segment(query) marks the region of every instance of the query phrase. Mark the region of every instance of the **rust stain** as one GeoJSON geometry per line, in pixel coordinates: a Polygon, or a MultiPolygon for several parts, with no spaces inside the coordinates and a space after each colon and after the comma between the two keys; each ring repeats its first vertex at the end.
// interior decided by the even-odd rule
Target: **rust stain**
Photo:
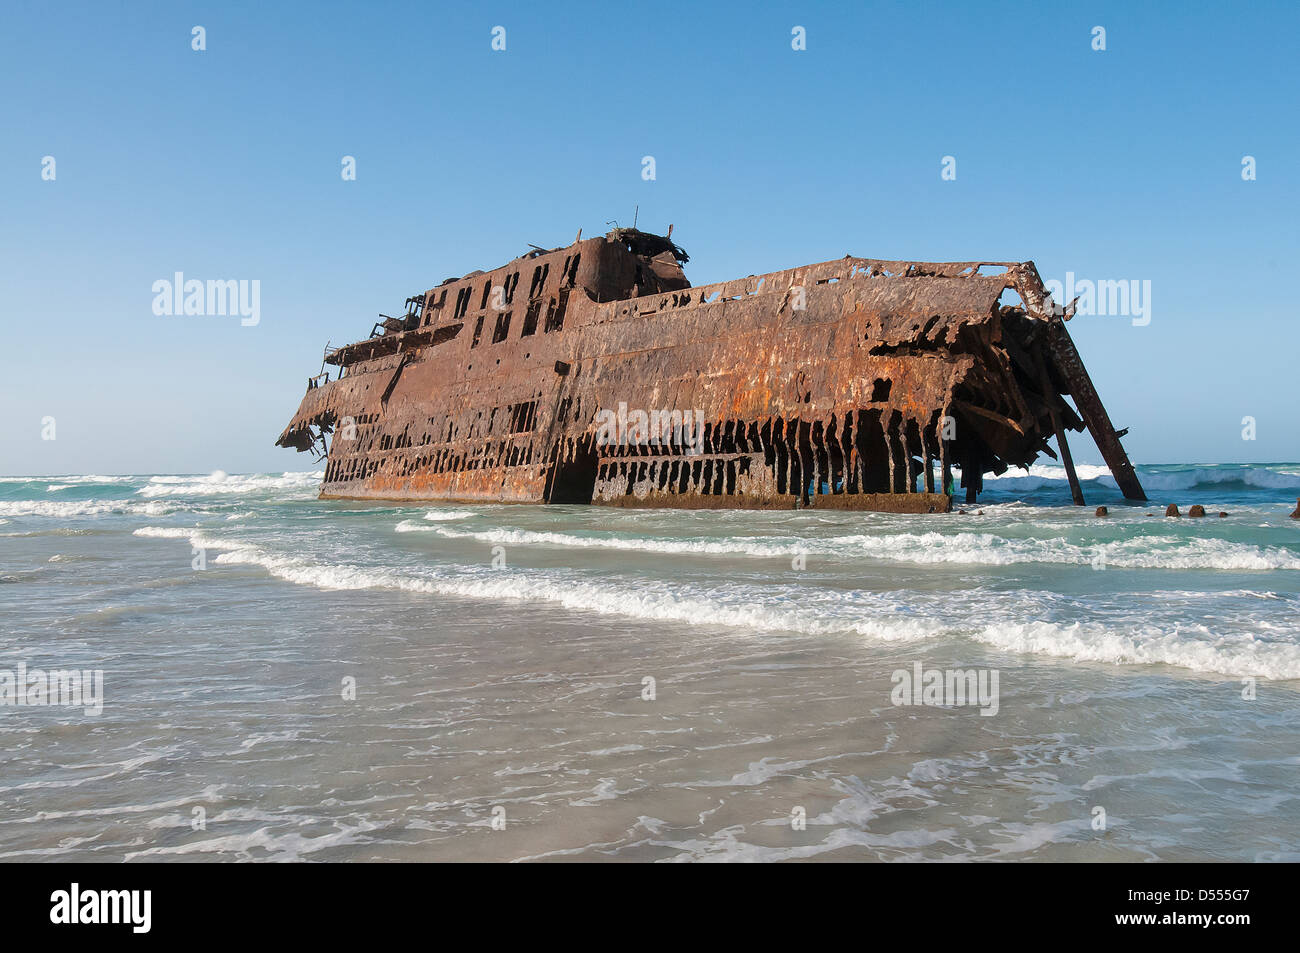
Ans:
{"type": "Polygon", "coordinates": [[[958,465],[968,502],[975,502],[985,475],[1033,463],[1056,435],[1077,502],[1082,502],[1064,433],[1089,429],[1126,498],[1146,499],[1127,456],[1033,263],[921,263],[852,257],[693,288],[681,269],[688,255],[669,239],[632,228],[555,249],[536,249],[493,271],[472,273],[408,298],[404,317],[384,317],[366,339],[327,352],[323,361],[339,370],[312,378],[300,406],[276,443],[324,456],[323,498],[592,503],[623,506],[782,508],[802,506],[922,513],[951,509],[951,469],[958,465]],[[641,412],[700,423],[666,432],[657,443],[632,427],[634,439],[609,441],[608,421],[641,412]]]}

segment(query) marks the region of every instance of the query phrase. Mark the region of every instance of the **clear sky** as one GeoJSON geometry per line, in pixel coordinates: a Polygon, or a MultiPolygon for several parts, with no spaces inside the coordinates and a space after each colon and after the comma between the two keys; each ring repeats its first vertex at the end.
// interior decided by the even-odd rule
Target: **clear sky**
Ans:
{"type": "MultiPolygon", "coordinates": [[[[839,257],[1035,261],[1045,278],[1151,281],[1150,324],[1114,316],[1076,316],[1069,328],[1136,462],[1256,462],[1300,460],[1297,309],[1286,299],[1300,254],[1299,4],[1087,3],[594,3],[590,4],[5,2],[0,17],[0,337],[6,358],[0,380],[0,473],[273,471],[309,468],[311,458],[272,446],[320,365],[323,347],[365,337],[379,312],[397,313],[406,297],[454,275],[503,263],[535,244],[551,247],[603,232],[610,219],[660,232],[673,222],[695,285],[839,257]],[[189,278],[261,281],[260,324],[245,328],[237,317],[155,316],[153,283],[180,271],[189,278]],[[342,157],[356,157],[356,181],[341,178],[342,157]],[[1243,156],[1255,157],[1257,179],[1242,180],[1243,156]],[[793,27],[806,28],[806,50],[792,50],[793,27]],[[492,50],[493,27],[505,27],[506,50],[492,50]],[[1245,416],[1256,418],[1256,440],[1241,439],[1245,416]],[[206,50],[192,50],[194,25],[205,28],[206,50]],[[956,179],[941,178],[943,157],[956,159],[956,179]],[[41,440],[44,417],[54,417],[56,440],[41,440]],[[655,180],[642,179],[645,155],[655,157],[655,180]],[[1094,50],[1094,26],[1105,27],[1105,51],[1094,50]]],[[[1077,459],[1100,462],[1090,439],[1074,440],[1077,459]]]]}

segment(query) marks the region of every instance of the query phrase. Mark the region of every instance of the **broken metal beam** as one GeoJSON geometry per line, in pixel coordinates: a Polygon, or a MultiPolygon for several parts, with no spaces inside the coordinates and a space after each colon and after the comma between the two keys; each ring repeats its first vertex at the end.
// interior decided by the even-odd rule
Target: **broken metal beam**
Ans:
{"type": "Polygon", "coordinates": [[[1047,341],[1054,365],[1066,382],[1069,393],[1125,498],[1136,501],[1146,501],[1147,497],[1134,470],[1063,321],[1059,316],[1051,315],[1047,341]]]}

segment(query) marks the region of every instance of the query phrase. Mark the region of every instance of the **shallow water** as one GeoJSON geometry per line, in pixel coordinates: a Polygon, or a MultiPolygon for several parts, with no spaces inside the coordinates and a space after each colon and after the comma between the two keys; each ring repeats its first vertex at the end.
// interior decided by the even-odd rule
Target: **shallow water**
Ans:
{"type": "Polygon", "coordinates": [[[1153,504],[1127,507],[1099,468],[1082,467],[1089,507],[1072,508],[1058,469],[990,481],[979,505],[964,515],[904,516],[809,510],[776,513],[629,511],[574,507],[368,505],[316,501],[318,474],[0,478],[0,667],[103,669],[103,714],[62,707],[0,707],[0,857],[11,859],[815,859],[1300,860],[1300,805],[1293,793],[1300,750],[1300,525],[1288,517],[1300,492],[1300,465],[1138,468],[1153,504]],[[894,674],[929,669],[997,672],[996,713],[971,705],[894,705],[894,674]],[[1227,518],[1164,519],[1165,502],[1229,511],[1227,518]]]}

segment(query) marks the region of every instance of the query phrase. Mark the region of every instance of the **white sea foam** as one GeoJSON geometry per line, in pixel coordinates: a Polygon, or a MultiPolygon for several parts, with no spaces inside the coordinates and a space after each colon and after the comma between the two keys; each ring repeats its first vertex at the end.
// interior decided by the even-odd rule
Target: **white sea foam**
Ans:
{"type": "Polygon", "coordinates": [[[947,611],[898,605],[896,595],[772,586],[706,588],[690,584],[668,585],[620,578],[596,580],[564,572],[530,570],[492,571],[476,569],[437,573],[314,562],[301,557],[278,554],[244,541],[211,539],[198,530],[147,527],[136,535],[188,536],[193,545],[221,551],[214,564],[258,566],[286,581],[326,589],[394,589],[491,601],[546,602],[574,610],[647,620],[723,626],[746,630],[824,635],[849,634],[880,642],[910,642],[946,636],[966,637],[1010,651],[1116,664],[1166,664],[1204,672],[1300,680],[1300,646],[1293,641],[1260,641],[1251,636],[1215,634],[1203,626],[1183,626],[1165,630],[1151,625],[1124,623],[1109,627],[1097,624],[1018,621],[1049,609],[1035,593],[1027,606],[1000,602],[1000,613],[976,612],[970,604],[955,605],[947,611]],[[1017,618],[996,618],[1013,610],[1017,618]]]}
{"type": "Polygon", "coordinates": [[[88,475],[72,475],[62,476],[58,478],[70,483],[93,484],[122,484],[132,482],[141,478],[136,476],[122,475],[110,476],[94,474],[88,475]]]}
{"type": "Polygon", "coordinates": [[[452,521],[468,518],[476,515],[475,511],[460,509],[434,509],[426,512],[423,516],[424,520],[433,522],[452,521]]]}
{"type": "Polygon", "coordinates": [[[173,527],[159,527],[147,526],[133,530],[133,535],[141,537],[160,538],[176,538],[187,539],[191,537],[196,537],[201,531],[195,528],[173,527]]]}
{"type": "MultiPolygon", "coordinates": [[[[477,514],[472,511],[464,510],[430,510],[423,515],[423,520],[430,522],[444,522],[455,521],[469,518],[477,514]]],[[[419,532],[436,532],[438,527],[430,525],[425,525],[419,522],[411,520],[403,520],[394,527],[395,531],[400,533],[419,532]]]]}
{"type": "MultiPolygon", "coordinates": [[[[1277,489],[1300,490],[1300,472],[1244,467],[1210,467],[1179,471],[1158,471],[1142,473],[1140,477],[1144,487],[1149,490],[1166,491],[1235,483],[1262,489],[1277,489]]],[[[1106,480],[1114,486],[1114,478],[1107,475],[1106,480]]]]}
{"type": "Polygon", "coordinates": [[[1246,637],[1233,640],[1199,625],[1184,625],[1165,630],[1148,625],[1135,624],[1120,630],[1079,623],[1067,625],[1039,621],[1035,622],[989,624],[973,635],[977,640],[1005,650],[1028,654],[1042,654],[1084,661],[1118,664],[1166,664],[1191,670],[1237,676],[1247,675],[1281,680],[1300,679],[1300,646],[1292,642],[1262,642],[1246,637]]]}
{"type": "Polygon", "coordinates": [[[56,481],[67,484],[119,484],[131,482],[143,478],[131,476],[108,476],[91,474],[87,475],[20,476],[0,477],[0,483],[40,483],[52,481],[56,481]]]}
{"type": "Polygon", "coordinates": [[[1036,563],[1090,565],[1097,561],[1118,568],[1261,570],[1300,570],[1300,557],[1285,549],[1202,537],[1187,539],[1172,536],[1130,537],[1116,542],[1087,544],[1072,542],[1065,538],[1008,538],[989,533],[903,533],[812,538],[736,537],[712,540],[655,538],[621,535],[580,536],[569,533],[508,529],[468,531],[445,527],[425,527],[407,522],[398,526],[399,532],[429,529],[449,539],[471,539],[500,545],[593,548],[666,554],[733,555],[759,557],[787,557],[801,554],[853,559],[868,558],[925,565],[946,563],[995,566],[1036,563]]]}
{"type": "Polygon", "coordinates": [[[340,564],[320,564],[294,556],[280,555],[240,540],[208,538],[201,530],[144,527],[135,534],[188,538],[194,546],[222,551],[213,563],[256,565],[287,581],[327,589],[387,588],[489,600],[546,601],[576,610],[657,620],[815,634],[849,632],[884,641],[914,640],[934,637],[939,632],[923,620],[909,619],[894,612],[885,598],[859,594],[859,598],[872,602],[883,615],[896,615],[894,619],[864,617],[845,619],[823,614],[815,596],[760,602],[761,591],[735,590],[725,592],[648,584],[610,583],[541,572],[461,570],[453,574],[438,575],[340,564]]]}
{"type": "Polygon", "coordinates": [[[759,538],[727,538],[719,540],[682,539],[675,540],[619,535],[583,536],[566,533],[512,529],[496,529],[473,532],[441,527],[416,527],[433,531],[447,538],[467,538],[490,543],[525,546],[531,545],[564,548],[593,548],[683,555],[690,554],[769,556],[793,555],[807,551],[807,547],[797,543],[764,542],[759,538]]]}
{"type": "MultiPolygon", "coordinates": [[[[1047,465],[1031,465],[1027,472],[1018,468],[1010,469],[1000,476],[989,474],[984,476],[984,483],[991,489],[1017,491],[1035,490],[1042,487],[1065,483],[1067,478],[1063,467],[1047,465]]],[[[1110,474],[1106,466],[1081,464],[1076,466],[1076,473],[1081,482],[1103,478],[1109,478],[1110,474]]]]}
{"type": "MultiPolygon", "coordinates": [[[[354,824],[334,823],[330,831],[314,836],[306,835],[296,830],[276,831],[276,824],[285,820],[279,816],[250,832],[212,836],[182,844],[152,847],[124,853],[123,861],[168,856],[199,856],[205,854],[228,854],[242,859],[267,858],[280,861],[298,861],[318,851],[355,844],[371,842],[367,835],[381,826],[379,822],[366,820],[354,824]]],[[[230,828],[236,821],[226,820],[224,812],[212,818],[214,825],[224,822],[230,828]]],[[[304,817],[298,820],[304,824],[313,819],[304,817]]]]}
{"type": "Polygon", "coordinates": [[[181,496],[213,496],[276,492],[300,495],[310,491],[313,496],[323,476],[323,471],[308,471],[286,472],[279,475],[269,474],[242,474],[232,475],[219,470],[207,475],[155,476],[143,487],[135,492],[146,497],[181,496]]]}
{"type": "Polygon", "coordinates": [[[941,534],[932,532],[839,538],[838,544],[856,547],[860,555],[920,564],[961,563],[980,565],[1008,565],[1020,563],[1049,563],[1087,565],[1098,561],[1105,566],[1119,568],[1258,570],[1300,570],[1300,558],[1288,550],[1275,547],[1263,547],[1214,538],[1198,537],[1190,539],[1168,536],[1133,536],[1115,542],[1075,543],[1063,537],[1046,539],[1008,538],[986,533],[941,534]]]}
{"type": "MultiPolygon", "coordinates": [[[[1174,470],[1142,469],[1138,475],[1145,490],[1166,492],[1238,483],[1260,489],[1300,489],[1300,467],[1292,465],[1277,465],[1270,467],[1243,465],[1221,465],[1217,466],[1195,466],[1174,470]]],[[[1067,483],[1064,467],[1048,465],[1032,465],[1027,472],[1013,468],[1000,476],[986,475],[984,481],[989,488],[1001,491],[1027,491],[1067,483]]],[[[1095,481],[1100,485],[1115,489],[1116,483],[1108,468],[1100,465],[1077,465],[1076,472],[1081,481],[1095,481]]]]}
{"type": "Polygon", "coordinates": [[[177,506],[158,502],[143,503],[131,501],[110,500],[68,501],[21,500],[17,501],[0,501],[0,513],[9,516],[35,516],[61,518],[68,517],[109,515],[116,514],[154,516],[165,515],[176,510],[177,506]]]}
{"type": "MultiPolygon", "coordinates": [[[[424,515],[424,519],[430,523],[451,523],[456,520],[467,520],[472,516],[477,516],[476,512],[469,510],[431,510],[424,515]]],[[[393,528],[400,533],[436,533],[439,528],[419,523],[415,520],[402,520],[393,528]]]]}

